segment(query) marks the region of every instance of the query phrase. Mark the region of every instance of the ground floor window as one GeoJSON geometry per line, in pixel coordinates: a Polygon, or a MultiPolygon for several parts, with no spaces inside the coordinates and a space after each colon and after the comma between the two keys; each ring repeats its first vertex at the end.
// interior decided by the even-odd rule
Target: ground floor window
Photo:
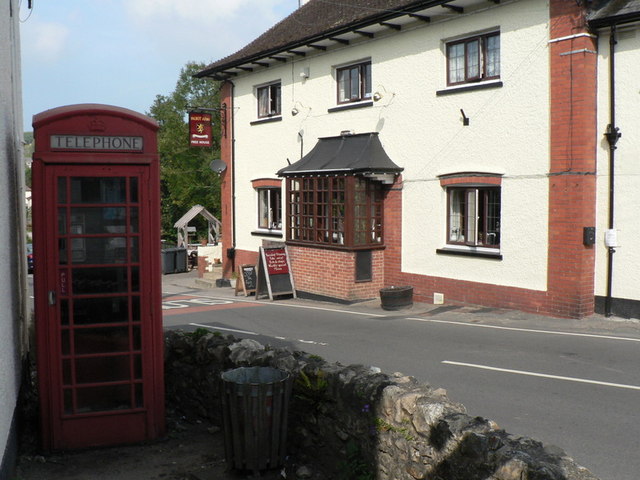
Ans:
{"type": "Polygon", "coordinates": [[[448,197],[448,227],[447,244],[500,248],[500,225],[501,193],[499,187],[449,187],[447,191],[448,197]]]}
{"type": "Polygon", "coordinates": [[[383,196],[381,183],[363,177],[353,176],[315,176],[287,178],[287,211],[288,219],[287,240],[296,242],[349,247],[356,247],[372,245],[379,245],[383,243],[383,196]]]}
{"type": "Polygon", "coordinates": [[[282,231],[282,214],[281,189],[279,188],[269,187],[271,188],[257,188],[258,198],[258,229],[264,229],[282,231]]]}

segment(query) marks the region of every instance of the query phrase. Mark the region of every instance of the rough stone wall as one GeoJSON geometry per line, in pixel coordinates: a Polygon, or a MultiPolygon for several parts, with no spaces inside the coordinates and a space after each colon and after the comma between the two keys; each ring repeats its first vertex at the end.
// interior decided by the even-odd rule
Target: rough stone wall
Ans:
{"type": "Polygon", "coordinates": [[[513,436],[502,430],[493,421],[467,415],[464,406],[449,400],[445,390],[417,382],[414,378],[397,373],[389,375],[372,368],[359,365],[330,364],[318,357],[304,353],[266,347],[252,340],[238,340],[233,337],[199,331],[191,334],[170,330],[166,335],[166,379],[168,412],[189,418],[196,415],[221,425],[220,394],[220,373],[241,366],[270,366],[290,372],[294,382],[289,414],[289,452],[295,478],[385,480],[597,480],[589,471],[578,465],[559,448],[546,446],[530,438],[513,436]]]}

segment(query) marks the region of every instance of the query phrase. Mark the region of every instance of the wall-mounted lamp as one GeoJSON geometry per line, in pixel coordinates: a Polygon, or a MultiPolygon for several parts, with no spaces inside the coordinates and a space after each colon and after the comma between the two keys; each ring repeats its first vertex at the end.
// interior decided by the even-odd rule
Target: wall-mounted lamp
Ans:
{"type": "Polygon", "coordinates": [[[460,109],[461,115],[462,113],[462,117],[463,125],[465,126],[469,126],[470,122],[470,120],[465,114],[463,109],[460,109]]]}
{"type": "Polygon", "coordinates": [[[379,92],[375,92],[373,95],[373,101],[377,102],[384,96],[379,92]]]}
{"type": "Polygon", "coordinates": [[[306,79],[309,78],[310,73],[310,69],[309,67],[306,67],[302,68],[299,74],[299,75],[302,79],[306,79]]]}
{"type": "Polygon", "coordinates": [[[294,106],[291,111],[291,115],[294,116],[296,116],[299,112],[299,110],[294,106]]]}
{"type": "Polygon", "coordinates": [[[291,111],[291,115],[294,116],[298,115],[301,111],[305,111],[306,110],[308,115],[310,113],[311,109],[310,107],[307,107],[297,100],[292,107],[291,111]]]}

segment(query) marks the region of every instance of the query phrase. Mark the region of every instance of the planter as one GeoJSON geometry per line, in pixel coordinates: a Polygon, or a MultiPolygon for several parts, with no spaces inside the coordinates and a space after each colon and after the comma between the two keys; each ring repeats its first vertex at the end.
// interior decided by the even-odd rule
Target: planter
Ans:
{"type": "Polygon", "coordinates": [[[380,289],[381,307],[385,310],[398,310],[404,308],[410,308],[413,304],[413,287],[409,286],[392,286],[380,289]]]}

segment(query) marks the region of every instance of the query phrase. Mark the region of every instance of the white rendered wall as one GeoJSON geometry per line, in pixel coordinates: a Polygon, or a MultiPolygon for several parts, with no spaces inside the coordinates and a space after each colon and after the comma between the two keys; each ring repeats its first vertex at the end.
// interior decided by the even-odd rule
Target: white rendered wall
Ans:
{"type": "MultiPolygon", "coordinates": [[[[629,29],[621,28],[618,33],[618,43],[615,50],[616,123],[622,134],[615,152],[615,193],[614,216],[620,247],[615,249],[613,272],[612,297],[624,299],[640,300],[640,28],[634,27],[629,29]]],[[[596,261],[596,295],[605,297],[607,281],[607,249],[604,243],[604,234],[608,226],[609,196],[609,148],[604,136],[607,126],[610,122],[609,79],[609,36],[606,30],[600,34],[598,45],[599,52],[598,79],[598,123],[597,130],[599,135],[598,164],[596,261]]]]}
{"type": "Polygon", "coordinates": [[[22,128],[21,95],[18,19],[18,0],[11,0],[0,5],[0,244],[4,250],[0,258],[0,340],[0,464],[3,463],[16,406],[20,377],[20,322],[24,314],[26,255],[24,251],[24,189],[22,185],[24,178],[24,166],[22,156],[22,128]]]}
{"type": "Polygon", "coordinates": [[[237,249],[256,250],[262,238],[251,234],[257,223],[257,199],[250,182],[256,178],[274,177],[277,170],[300,158],[299,131],[303,136],[305,154],[315,145],[318,137],[339,135],[342,130],[352,130],[356,133],[380,132],[380,140],[391,159],[404,169],[402,271],[413,273],[546,291],[547,269],[549,136],[548,4],[534,0],[523,0],[511,4],[493,5],[480,12],[429,25],[417,23],[415,27],[323,53],[278,67],[272,67],[235,79],[235,128],[237,231],[237,249]],[[436,175],[472,171],[503,174],[501,228],[503,261],[435,254],[436,250],[445,246],[446,224],[446,195],[436,175]],[[436,91],[446,88],[445,40],[499,27],[501,35],[501,88],[437,96],[436,91]],[[371,58],[373,90],[383,96],[372,107],[329,113],[328,109],[336,106],[335,66],[371,58]],[[254,86],[277,80],[282,82],[282,121],[250,126],[257,118],[254,86]],[[470,126],[462,126],[461,108],[470,119],[470,126]],[[303,80],[298,74],[308,67],[309,78],[303,80]],[[299,112],[295,117],[290,114],[294,105],[299,112]]]}

